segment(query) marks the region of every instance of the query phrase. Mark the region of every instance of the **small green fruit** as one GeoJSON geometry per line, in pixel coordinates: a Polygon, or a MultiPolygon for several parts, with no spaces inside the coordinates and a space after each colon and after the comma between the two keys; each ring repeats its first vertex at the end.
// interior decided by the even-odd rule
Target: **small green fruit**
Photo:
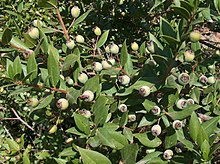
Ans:
{"type": "Polygon", "coordinates": [[[27,103],[28,103],[29,106],[36,107],[37,106],[39,102],[38,99],[33,97],[34,98],[29,98],[27,103]]]}
{"type": "Polygon", "coordinates": [[[215,77],[213,76],[211,76],[207,78],[207,82],[210,84],[214,84],[215,82],[215,77]]]}
{"type": "Polygon", "coordinates": [[[182,128],[182,121],[176,120],[175,120],[172,125],[174,129],[178,130],[182,128]]]}
{"type": "Polygon", "coordinates": [[[167,160],[170,160],[171,159],[173,155],[173,151],[169,149],[167,150],[163,153],[163,158],[167,160]]]}
{"type": "Polygon", "coordinates": [[[88,78],[87,74],[83,73],[80,73],[78,77],[78,81],[83,84],[85,84],[88,79],[88,78]]]}
{"type": "Polygon", "coordinates": [[[55,125],[49,130],[49,134],[52,134],[56,132],[57,130],[57,125],[55,125]]]}
{"type": "Polygon", "coordinates": [[[195,103],[193,99],[187,99],[187,104],[189,105],[193,105],[195,103]]]}
{"type": "Polygon", "coordinates": [[[138,44],[136,42],[132,42],[134,43],[131,43],[131,48],[133,51],[137,51],[139,48],[138,44]]]}
{"type": "Polygon", "coordinates": [[[43,26],[43,25],[42,21],[38,20],[34,20],[33,23],[33,24],[36,28],[39,24],[39,26],[43,26]]]}
{"type": "Polygon", "coordinates": [[[153,41],[151,40],[147,42],[147,48],[150,53],[155,53],[155,46],[153,41]]]}
{"type": "Polygon", "coordinates": [[[154,106],[151,110],[151,111],[153,114],[154,115],[159,115],[161,111],[160,107],[156,106],[154,106]]]}
{"type": "Polygon", "coordinates": [[[110,62],[112,66],[115,65],[115,59],[114,58],[110,58],[109,60],[108,58],[108,62],[110,62]]]}
{"type": "Polygon", "coordinates": [[[74,6],[71,10],[71,15],[75,18],[77,18],[80,14],[80,10],[78,6],[74,6]]]}
{"type": "Polygon", "coordinates": [[[139,94],[144,97],[147,97],[150,93],[150,88],[147,86],[142,86],[139,90],[139,94]]]}
{"type": "Polygon", "coordinates": [[[75,83],[74,82],[72,78],[68,77],[66,79],[66,83],[71,86],[75,83]]]}
{"type": "Polygon", "coordinates": [[[119,76],[118,81],[123,85],[128,85],[130,82],[130,77],[126,75],[122,75],[124,76],[119,76]]]}
{"type": "Polygon", "coordinates": [[[38,28],[37,28],[33,27],[35,28],[30,28],[28,32],[29,36],[33,39],[38,39],[39,37],[39,32],[38,28]]]}
{"type": "Polygon", "coordinates": [[[129,122],[133,122],[136,121],[136,115],[134,114],[129,114],[128,117],[129,122]]]}
{"type": "Polygon", "coordinates": [[[70,40],[66,42],[66,46],[70,49],[72,49],[76,46],[75,45],[74,41],[70,39],[70,40]]]}
{"type": "Polygon", "coordinates": [[[157,125],[152,126],[151,131],[152,135],[155,136],[159,136],[161,133],[161,129],[160,125],[157,124],[157,125]]]}
{"type": "Polygon", "coordinates": [[[201,75],[199,79],[200,82],[204,84],[206,84],[208,80],[208,79],[205,75],[201,75]]]}
{"type": "Polygon", "coordinates": [[[123,104],[120,104],[118,107],[119,110],[124,113],[125,112],[127,111],[127,105],[123,104]]]}
{"type": "Polygon", "coordinates": [[[112,66],[111,62],[105,60],[103,61],[102,62],[102,68],[104,69],[108,69],[112,68],[112,66]]]}
{"type": "Polygon", "coordinates": [[[84,37],[81,35],[77,35],[75,39],[76,39],[76,42],[80,43],[84,43],[84,37]]]}
{"type": "Polygon", "coordinates": [[[196,42],[200,40],[201,36],[202,35],[198,32],[195,31],[191,32],[189,37],[191,41],[192,42],[196,42]]]}
{"type": "Polygon", "coordinates": [[[102,69],[103,68],[101,63],[99,62],[93,62],[92,65],[93,70],[97,72],[101,71],[102,69]]]}
{"type": "Polygon", "coordinates": [[[96,26],[93,30],[96,36],[100,36],[101,34],[101,29],[100,28],[96,26]]]}
{"type": "Polygon", "coordinates": [[[189,50],[185,52],[184,55],[184,60],[187,62],[192,62],[193,61],[195,57],[195,53],[191,50],[189,50]]]}
{"type": "Polygon", "coordinates": [[[183,85],[185,85],[189,83],[190,81],[190,76],[186,73],[181,73],[178,77],[178,82],[183,85]]]}
{"type": "Polygon", "coordinates": [[[79,113],[80,114],[86,117],[86,118],[90,118],[91,116],[91,112],[88,110],[83,109],[78,111],[79,113]]]}
{"type": "Polygon", "coordinates": [[[110,53],[110,45],[109,45],[105,47],[105,49],[106,53],[110,53]]]}
{"type": "Polygon", "coordinates": [[[94,93],[92,92],[93,91],[88,90],[84,91],[84,92],[81,97],[84,101],[89,102],[93,101],[94,97],[94,93]]]}
{"type": "Polygon", "coordinates": [[[183,99],[179,99],[178,101],[177,99],[176,105],[178,109],[185,109],[183,108],[187,107],[187,100],[183,99]]]}
{"type": "Polygon", "coordinates": [[[68,144],[72,142],[73,142],[74,139],[73,138],[69,138],[65,141],[66,143],[67,144],[68,144]]]}
{"type": "Polygon", "coordinates": [[[119,49],[118,45],[114,44],[113,43],[110,47],[110,52],[113,54],[118,54],[119,50],[119,49]]]}
{"type": "Polygon", "coordinates": [[[62,98],[58,100],[56,104],[57,108],[62,109],[60,110],[64,110],[67,109],[69,105],[68,100],[64,99],[66,98],[62,98]]]}

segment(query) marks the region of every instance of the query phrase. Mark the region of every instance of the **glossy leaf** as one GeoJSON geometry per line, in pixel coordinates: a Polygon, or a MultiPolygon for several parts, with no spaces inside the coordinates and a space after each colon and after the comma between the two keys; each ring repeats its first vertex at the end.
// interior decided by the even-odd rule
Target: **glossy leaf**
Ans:
{"type": "Polygon", "coordinates": [[[138,151],[138,145],[136,144],[130,144],[126,145],[123,149],[120,150],[122,158],[122,161],[127,164],[133,164],[137,163],[135,162],[137,157],[138,151]]]}
{"type": "Polygon", "coordinates": [[[89,120],[85,117],[81,115],[77,114],[74,114],[74,120],[78,129],[86,134],[89,134],[90,133],[90,129],[89,120]]]}
{"type": "Polygon", "coordinates": [[[96,45],[96,48],[99,48],[104,45],[107,40],[109,34],[109,30],[108,30],[104,32],[101,36],[96,45]]]}
{"type": "Polygon", "coordinates": [[[157,147],[162,144],[162,141],[157,137],[152,136],[150,133],[139,133],[134,135],[143,145],[148,147],[153,148],[157,147]]]}
{"type": "Polygon", "coordinates": [[[35,58],[35,54],[33,52],[31,55],[30,53],[27,63],[27,74],[31,73],[30,78],[29,76],[30,81],[32,81],[37,77],[38,73],[38,66],[35,58]]]}
{"type": "Polygon", "coordinates": [[[6,28],[3,32],[2,39],[2,43],[5,45],[9,43],[11,41],[12,37],[13,33],[12,35],[12,30],[10,28],[6,28]]]}
{"type": "Polygon", "coordinates": [[[55,87],[59,81],[60,77],[59,63],[58,62],[56,59],[56,56],[53,54],[49,54],[48,59],[47,65],[48,69],[48,73],[50,80],[51,83],[53,87],[55,87]]]}

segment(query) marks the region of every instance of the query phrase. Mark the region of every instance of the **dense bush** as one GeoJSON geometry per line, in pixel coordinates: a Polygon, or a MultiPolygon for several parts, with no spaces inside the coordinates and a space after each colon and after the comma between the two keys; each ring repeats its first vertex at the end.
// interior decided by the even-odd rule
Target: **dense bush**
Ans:
{"type": "Polygon", "coordinates": [[[101,0],[93,1],[70,1],[44,0],[33,1],[11,0],[1,0],[0,5],[0,112],[0,163],[76,163],[95,164],[122,163],[126,164],[163,163],[218,163],[220,159],[219,155],[220,139],[220,84],[219,80],[220,38],[220,2],[216,0],[181,0],[167,1],[163,0],[135,1],[126,0],[114,1],[101,0]]]}

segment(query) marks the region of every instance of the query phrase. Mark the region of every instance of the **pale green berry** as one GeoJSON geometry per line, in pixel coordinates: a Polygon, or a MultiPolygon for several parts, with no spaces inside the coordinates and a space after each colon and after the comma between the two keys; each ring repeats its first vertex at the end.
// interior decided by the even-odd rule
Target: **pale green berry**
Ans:
{"type": "Polygon", "coordinates": [[[108,62],[110,62],[112,66],[115,65],[115,59],[114,58],[110,58],[109,60],[108,58],[108,62]]]}
{"type": "Polygon", "coordinates": [[[106,53],[110,53],[110,45],[109,45],[105,47],[105,49],[106,53]]]}
{"type": "Polygon", "coordinates": [[[28,99],[28,105],[34,107],[36,107],[37,106],[39,102],[37,98],[33,97],[33,98],[28,99]]]}
{"type": "Polygon", "coordinates": [[[96,26],[93,30],[95,34],[95,35],[100,36],[101,34],[101,29],[100,28],[96,26]]]}
{"type": "Polygon", "coordinates": [[[151,112],[155,115],[159,115],[161,111],[160,107],[156,106],[154,106],[151,110],[151,112]]]}
{"type": "Polygon", "coordinates": [[[35,28],[30,28],[30,30],[28,32],[29,36],[33,39],[38,39],[39,37],[39,32],[38,28],[33,27],[35,28]]]}
{"type": "Polygon", "coordinates": [[[66,46],[70,49],[72,49],[76,46],[75,45],[74,41],[70,39],[70,40],[66,42],[66,46]]]}
{"type": "Polygon", "coordinates": [[[189,50],[185,52],[184,55],[184,60],[187,62],[192,62],[193,61],[195,57],[195,53],[191,50],[189,50]]]}
{"type": "Polygon", "coordinates": [[[56,132],[57,130],[57,125],[55,125],[49,130],[49,134],[52,134],[56,132]]]}
{"type": "Polygon", "coordinates": [[[155,53],[155,46],[153,41],[151,40],[147,42],[147,48],[150,53],[155,53]]]}
{"type": "Polygon", "coordinates": [[[129,114],[128,117],[129,122],[133,122],[136,121],[136,115],[134,114],[129,114]]]}
{"type": "Polygon", "coordinates": [[[150,88],[147,86],[142,86],[139,90],[139,94],[144,97],[147,97],[150,93],[150,88]]]}
{"type": "Polygon", "coordinates": [[[151,131],[152,135],[155,136],[159,136],[161,133],[161,126],[157,124],[157,125],[152,126],[151,131]]]}
{"type": "Polygon", "coordinates": [[[176,105],[178,109],[183,109],[187,107],[187,100],[183,99],[179,99],[178,101],[177,99],[176,105]]]}
{"type": "Polygon", "coordinates": [[[68,85],[73,85],[74,83],[73,79],[69,77],[68,78],[67,76],[66,81],[68,85]]]}
{"type": "Polygon", "coordinates": [[[84,91],[81,97],[84,101],[89,102],[93,101],[94,97],[94,93],[92,91],[88,90],[84,91]]]}
{"type": "Polygon", "coordinates": [[[86,118],[90,118],[91,116],[91,112],[89,110],[81,109],[83,110],[79,110],[79,114],[80,114],[86,117],[86,118]]]}
{"type": "Polygon", "coordinates": [[[201,75],[199,78],[199,80],[201,83],[206,84],[208,80],[208,79],[205,75],[201,75]]]}
{"type": "Polygon", "coordinates": [[[80,10],[78,6],[74,6],[71,10],[71,15],[75,18],[77,18],[80,14],[80,10]]]}
{"type": "Polygon", "coordinates": [[[130,82],[130,77],[126,75],[122,75],[124,76],[119,76],[118,81],[123,85],[128,85],[130,82]]]}
{"type": "Polygon", "coordinates": [[[139,48],[138,44],[136,42],[132,42],[134,43],[131,43],[131,48],[133,51],[137,51],[139,48]]]}
{"type": "Polygon", "coordinates": [[[187,104],[189,105],[193,105],[194,104],[194,100],[192,99],[187,99],[187,104]]]}
{"type": "Polygon", "coordinates": [[[201,36],[200,32],[194,31],[192,32],[191,32],[189,37],[191,41],[192,42],[196,42],[200,40],[201,36]]]}
{"type": "Polygon", "coordinates": [[[33,23],[33,24],[36,28],[39,24],[39,26],[43,26],[43,25],[42,21],[38,20],[34,20],[33,23]]]}
{"type": "Polygon", "coordinates": [[[119,110],[124,113],[125,112],[127,111],[127,105],[125,104],[120,104],[118,107],[119,110]]]}
{"type": "Polygon", "coordinates": [[[213,76],[211,76],[207,78],[207,82],[210,84],[214,84],[215,82],[215,77],[213,76]]]}
{"type": "Polygon", "coordinates": [[[105,60],[103,61],[102,62],[102,68],[104,69],[108,69],[112,68],[112,65],[109,61],[105,60]]]}
{"type": "Polygon", "coordinates": [[[80,73],[78,77],[78,81],[83,84],[87,82],[86,81],[88,80],[88,77],[86,73],[80,73]]]}
{"type": "Polygon", "coordinates": [[[76,39],[76,42],[80,43],[84,43],[84,37],[81,35],[77,35],[75,39],[76,39]]]}
{"type": "Polygon", "coordinates": [[[190,76],[186,73],[181,73],[178,77],[178,82],[183,85],[185,85],[189,83],[190,81],[190,76]]]}
{"type": "Polygon", "coordinates": [[[175,120],[172,125],[173,128],[177,130],[182,128],[182,121],[178,120],[175,120]]]}
{"type": "Polygon", "coordinates": [[[99,62],[93,62],[92,65],[93,70],[97,72],[101,71],[102,69],[103,68],[101,63],[99,62]]]}
{"type": "Polygon", "coordinates": [[[118,54],[119,53],[119,49],[118,45],[114,44],[113,43],[110,47],[110,52],[113,54],[118,54]]]}
{"type": "Polygon", "coordinates": [[[66,143],[67,144],[68,144],[74,141],[74,139],[73,138],[69,138],[65,141],[66,143]]]}
{"type": "Polygon", "coordinates": [[[57,108],[62,109],[60,110],[64,110],[68,108],[69,104],[68,100],[64,99],[66,98],[62,98],[58,100],[56,104],[57,108]]]}
{"type": "Polygon", "coordinates": [[[167,150],[163,153],[163,158],[167,160],[170,160],[171,159],[173,155],[173,151],[169,149],[167,150]]]}

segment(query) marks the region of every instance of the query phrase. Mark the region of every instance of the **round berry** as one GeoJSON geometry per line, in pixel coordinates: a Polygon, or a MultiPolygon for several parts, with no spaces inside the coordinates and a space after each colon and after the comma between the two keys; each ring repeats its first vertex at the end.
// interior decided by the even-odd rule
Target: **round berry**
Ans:
{"type": "Polygon", "coordinates": [[[80,114],[86,117],[86,118],[90,118],[91,116],[91,112],[88,110],[83,109],[78,111],[79,113],[80,114]]]}
{"type": "Polygon", "coordinates": [[[113,43],[110,47],[110,52],[113,54],[117,54],[119,52],[119,48],[118,45],[114,44],[113,43]]]}
{"type": "Polygon", "coordinates": [[[193,61],[195,57],[195,53],[191,50],[189,50],[185,52],[184,55],[184,60],[187,62],[192,62],[193,61]]]}
{"type": "Polygon", "coordinates": [[[33,22],[33,26],[37,27],[39,24],[39,26],[43,26],[43,25],[42,21],[38,20],[34,20],[33,22]]]}
{"type": "Polygon", "coordinates": [[[84,91],[84,92],[81,97],[84,101],[89,102],[93,101],[94,97],[94,93],[92,92],[93,91],[88,90],[84,91]]]}
{"type": "Polygon", "coordinates": [[[101,30],[97,25],[93,30],[96,36],[100,36],[101,34],[101,30]]]}
{"type": "Polygon", "coordinates": [[[214,84],[215,82],[215,77],[213,76],[211,76],[207,78],[207,82],[210,84],[214,84]]]}
{"type": "Polygon", "coordinates": [[[199,79],[200,82],[204,84],[206,84],[208,80],[208,79],[205,75],[201,75],[199,79]]]}
{"type": "Polygon", "coordinates": [[[191,99],[187,99],[187,104],[189,105],[193,105],[195,103],[193,99],[189,98],[191,99]]]}
{"type": "Polygon", "coordinates": [[[110,53],[110,45],[109,45],[105,47],[105,49],[106,53],[110,53]]]}
{"type": "Polygon", "coordinates": [[[129,114],[128,116],[129,122],[133,122],[136,121],[136,115],[134,114],[129,114]]]}
{"type": "Polygon", "coordinates": [[[57,130],[57,125],[55,125],[49,130],[49,134],[52,134],[56,132],[57,130]]]}
{"type": "Polygon", "coordinates": [[[38,99],[33,97],[34,98],[29,98],[27,103],[28,103],[29,106],[36,107],[37,106],[39,102],[38,99]]]}
{"type": "Polygon", "coordinates": [[[172,125],[174,129],[176,129],[177,130],[182,128],[182,121],[176,120],[175,120],[172,125]]]}
{"type": "Polygon", "coordinates": [[[127,110],[127,105],[123,104],[120,104],[118,107],[118,109],[122,112],[126,112],[127,110]]]}
{"type": "Polygon", "coordinates": [[[84,43],[84,37],[81,35],[77,35],[75,39],[76,39],[76,42],[80,43],[84,43]]]}
{"type": "Polygon", "coordinates": [[[142,86],[139,90],[139,94],[144,97],[147,97],[150,93],[150,88],[147,86],[142,86]]]}
{"type": "Polygon", "coordinates": [[[153,136],[159,136],[161,133],[161,129],[160,125],[157,124],[157,125],[152,126],[151,131],[153,136]]]}
{"type": "Polygon", "coordinates": [[[70,49],[72,49],[76,46],[75,45],[74,41],[70,39],[70,40],[66,42],[66,46],[70,49]]]}
{"type": "Polygon", "coordinates": [[[67,144],[68,144],[74,141],[74,139],[73,138],[69,138],[65,141],[66,143],[67,144]]]}
{"type": "Polygon", "coordinates": [[[37,28],[33,27],[35,28],[30,28],[28,32],[29,36],[33,39],[38,39],[39,37],[39,32],[38,28],[37,28]]]}
{"type": "Polygon", "coordinates": [[[151,40],[147,42],[147,48],[150,53],[155,53],[155,46],[153,41],[151,40]]]}
{"type": "Polygon", "coordinates": [[[171,159],[173,155],[173,151],[169,149],[167,150],[163,153],[163,158],[167,160],[171,159]]]}
{"type": "Polygon", "coordinates": [[[62,98],[58,100],[56,104],[57,108],[62,109],[60,110],[64,110],[67,109],[69,105],[68,100],[64,99],[66,98],[62,98]]]}
{"type": "Polygon", "coordinates": [[[189,83],[190,81],[190,76],[186,73],[181,73],[178,77],[178,82],[183,85],[185,85],[189,83]]]}
{"type": "Polygon", "coordinates": [[[80,10],[78,6],[74,6],[71,10],[71,15],[75,18],[77,18],[80,14],[80,10]]]}
{"type": "Polygon", "coordinates": [[[105,60],[103,61],[102,62],[102,68],[105,69],[110,69],[112,66],[111,62],[105,60]]]}
{"type": "Polygon", "coordinates": [[[176,103],[177,108],[180,109],[185,109],[183,108],[187,107],[187,100],[183,99],[179,99],[176,103]]]}
{"type": "Polygon", "coordinates": [[[201,34],[199,32],[195,31],[194,31],[190,33],[189,37],[191,41],[192,42],[196,42],[200,40],[201,36],[201,34]]]}
{"type": "Polygon", "coordinates": [[[92,65],[93,70],[97,72],[101,71],[102,69],[103,68],[101,63],[99,62],[93,62],[92,65]]]}
{"type": "Polygon", "coordinates": [[[72,78],[68,77],[66,79],[66,83],[71,86],[75,83],[74,82],[72,78]]]}
{"type": "Polygon", "coordinates": [[[123,85],[128,85],[130,82],[130,77],[126,75],[122,75],[124,76],[119,76],[118,81],[123,85]]]}
{"type": "Polygon", "coordinates": [[[161,111],[160,107],[156,106],[154,106],[151,110],[151,112],[155,115],[159,115],[161,111]]]}
{"type": "Polygon", "coordinates": [[[86,73],[80,73],[78,77],[78,81],[83,84],[87,82],[86,81],[88,80],[88,77],[86,73]]]}
{"type": "Polygon", "coordinates": [[[133,51],[137,51],[139,48],[138,44],[136,42],[132,42],[134,43],[131,43],[131,48],[133,51]]]}
{"type": "Polygon", "coordinates": [[[108,62],[110,62],[112,66],[115,65],[115,59],[114,58],[110,58],[109,60],[108,58],[108,62]]]}

